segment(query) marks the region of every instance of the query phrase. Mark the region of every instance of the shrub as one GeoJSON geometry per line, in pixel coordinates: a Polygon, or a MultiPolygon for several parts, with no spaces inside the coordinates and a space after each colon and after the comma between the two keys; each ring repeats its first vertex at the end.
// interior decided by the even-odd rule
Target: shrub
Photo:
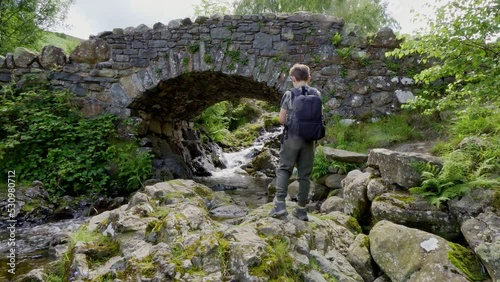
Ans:
{"type": "Polygon", "coordinates": [[[42,87],[34,89],[15,90],[6,86],[0,94],[0,171],[15,170],[18,182],[42,181],[51,195],[59,196],[64,194],[75,195],[104,192],[124,193],[139,187],[139,183],[151,175],[151,156],[147,153],[136,153],[138,147],[137,143],[131,143],[124,149],[117,147],[118,135],[116,126],[119,122],[118,117],[110,114],[104,114],[92,119],[85,118],[70,102],[71,97],[67,92],[53,91],[42,87]],[[116,177],[111,172],[113,163],[118,167],[116,177]],[[141,166],[132,168],[132,164],[141,166]]]}

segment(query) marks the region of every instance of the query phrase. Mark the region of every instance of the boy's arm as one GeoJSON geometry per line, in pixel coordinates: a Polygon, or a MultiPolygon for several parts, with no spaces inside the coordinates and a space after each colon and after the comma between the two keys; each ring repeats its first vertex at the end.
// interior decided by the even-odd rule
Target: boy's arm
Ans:
{"type": "Polygon", "coordinates": [[[288,110],[288,105],[290,98],[291,93],[290,91],[286,91],[282,98],[280,105],[281,111],[280,109],[279,118],[279,123],[283,125],[286,121],[288,110]]]}
{"type": "Polygon", "coordinates": [[[283,108],[281,108],[279,115],[279,120],[280,124],[284,125],[283,124],[285,123],[287,114],[287,110],[283,108]]]}

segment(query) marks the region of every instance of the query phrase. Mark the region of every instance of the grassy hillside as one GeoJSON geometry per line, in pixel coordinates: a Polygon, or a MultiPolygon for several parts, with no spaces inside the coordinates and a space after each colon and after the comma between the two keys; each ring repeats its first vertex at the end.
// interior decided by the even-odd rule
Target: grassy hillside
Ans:
{"type": "Polygon", "coordinates": [[[49,45],[53,45],[62,48],[68,56],[76,47],[82,39],[77,38],[63,33],[52,32],[44,31],[44,37],[36,44],[35,49],[40,52],[44,46],[49,45]]]}

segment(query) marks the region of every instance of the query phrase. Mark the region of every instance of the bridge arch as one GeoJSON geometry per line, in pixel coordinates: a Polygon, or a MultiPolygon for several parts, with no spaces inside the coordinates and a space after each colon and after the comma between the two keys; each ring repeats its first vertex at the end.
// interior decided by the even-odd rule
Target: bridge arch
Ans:
{"type": "Polygon", "coordinates": [[[193,23],[190,19],[174,20],[165,25],[157,22],[152,29],[144,25],[103,32],[84,41],[68,56],[59,48],[46,46],[40,55],[24,49],[0,57],[0,84],[15,82],[22,85],[28,76],[38,81],[46,81],[56,89],[68,89],[75,94],[75,101],[86,116],[93,116],[108,112],[124,116],[136,116],[142,119],[142,137],[157,136],[150,141],[159,153],[159,167],[172,167],[171,159],[185,168],[169,172],[175,177],[189,177],[193,169],[193,159],[204,158],[199,138],[189,122],[203,109],[219,101],[240,97],[259,99],[278,103],[283,92],[292,85],[287,80],[288,69],[295,63],[303,63],[312,67],[313,83],[323,94],[328,114],[354,119],[374,117],[398,111],[399,105],[412,97],[413,81],[404,75],[417,64],[413,61],[389,61],[384,54],[397,47],[399,42],[391,29],[383,29],[369,41],[343,30],[343,20],[322,15],[296,13],[280,15],[264,15],[199,17],[193,23]]]}

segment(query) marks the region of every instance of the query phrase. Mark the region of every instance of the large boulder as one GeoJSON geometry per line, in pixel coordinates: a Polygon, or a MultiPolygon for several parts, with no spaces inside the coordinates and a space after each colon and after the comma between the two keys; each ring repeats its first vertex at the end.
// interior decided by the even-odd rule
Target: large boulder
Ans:
{"type": "Polygon", "coordinates": [[[345,205],[345,200],[342,198],[336,196],[332,196],[328,198],[321,204],[320,211],[323,213],[329,213],[333,211],[344,211],[345,205]]]}
{"type": "Polygon", "coordinates": [[[27,49],[23,47],[19,47],[15,49],[13,56],[15,66],[22,68],[26,68],[30,66],[36,59],[38,57],[38,53],[34,51],[27,49]]]}
{"type": "Polygon", "coordinates": [[[367,165],[380,169],[379,170],[382,177],[390,184],[394,183],[407,188],[419,186],[421,182],[420,173],[415,167],[416,164],[421,163],[429,163],[441,167],[443,162],[440,158],[429,155],[417,153],[406,153],[393,151],[386,149],[374,149],[369,152],[367,165]]]}
{"type": "Polygon", "coordinates": [[[66,56],[62,48],[50,45],[43,47],[40,57],[39,55],[39,60],[42,67],[47,69],[65,65],[66,63],[66,56]]]}
{"type": "Polygon", "coordinates": [[[500,193],[490,189],[487,189],[480,187],[474,189],[469,193],[461,197],[456,198],[448,201],[448,206],[450,211],[457,220],[462,223],[471,218],[475,217],[491,208],[493,205],[493,201],[495,198],[495,193],[500,193]]]}
{"type": "Polygon", "coordinates": [[[335,174],[330,174],[332,175],[328,175],[325,179],[325,185],[330,188],[334,189],[338,189],[342,188],[342,180],[344,180],[346,176],[347,175],[335,174]]]}
{"type": "Polygon", "coordinates": [[[270,177],[274,177],[276,175],[276,171],[279,161],[278,157],[272,153],[271,149],[265,149],[253,159],[251,163],[247,167],[247,171],[251,173],[257,171],[261,171],[266,175],[270,177]]]}
{"type": "Polygon", "coordinates": [[[460,233],[460,225],[451,214],[432,205],[428,204],[427,200],[420,197],[403,192],[386,193],[378,197],[372,202],[371,211],[374,222],[385,220],[410,227],[417,228],[449,239],[453,239],[458,237],[460,233]]]}
{"type": "Polygon", "coordinates": [[[101,62],[108,61],[110,58],[110,47],[106,41],[102,39],[98,38],[91,38],[93,39],[83,41],[79,43],[79,44],[72,53],[70,57],[74,62],[78,63],[82,63],[95,64],[101,62]]]}
{"type": "Polygon", "coordinates": [[[363,277],[364,281],[374,281],[376,277],[376,272],[374,268],[374,264],[372,258],[370,254],[370,244],[369,237],[364,234],[359,234],[356,238],[354,242],[350,247],[348,251],[347,258],[348,262],[354,267],[359,274],[363,277]]]}
{"type": "MultiPolygon", "coordinates": [[[[309,201],[314,201],[312,202],[321,201],[327,198],[329,192],[329,188],[323,185],[311,181],[310,184],[309,194],[308,197],[309,201]]],[[[298,195],[299,189],[299,183],[298,181],[294,181],[288,185],[288,198],[294,200],[296,200],[298,195]]]]}
{"type": "Polygon", "coordinates": [[[461,228],[463,234],[466,240],[471,247],[484,264],[488,272],[494,281],[500,281],[500,216],[492,212],[485,212],[474,218],[465,221],[461,228]]]}
{"type": "Polygon", "coordinates": [[[371,176],[371,173],[367,172],[364,173],[358,170],[355,170],[348,173],[347,177],[342,181],[343,189],[343,194],[345,201],[345,206],[344,210],[347,214],[351,215],[359,221],[363,223],[368,223],[370,216],[370,203],[367,197],[367,186],[371,176]]]}
{"type": "Polygon", "coordinates": [[[467,249],[457,244],[451,243],[440,237],[426,232],[396,224],[384,220],[376,224],[369,233],[370,245],[370,251],[373,258],[382,271],[393,281],[423,282],[426,281],[446,281],[465,282],[470,280],[477,281],[482,281],[484,278],[481,272],[481,265],[478,259],[467,249]]]}
{"type": "Polygon", "coordinates": [[[397,48],[401,42],[401,40],[397,38],[397,37],[391,28],[386,27],[381,29],[380,29],[370,42],[370,45],[375,47],[384,48],[397,48]]]}

